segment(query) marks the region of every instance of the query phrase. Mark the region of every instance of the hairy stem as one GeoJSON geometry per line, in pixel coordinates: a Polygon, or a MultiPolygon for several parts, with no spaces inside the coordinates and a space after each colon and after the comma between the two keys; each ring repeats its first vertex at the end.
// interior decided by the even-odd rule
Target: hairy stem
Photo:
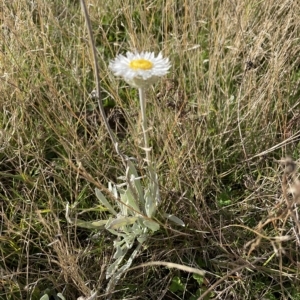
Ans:
{"type": "Polygon", "coordinates": [[[144,139],[144,149],[146,153],[146,161],[149,167],[151,165],[150,152],[151,148],[149,146],[149,141],[147,124],[146,111],[146,101],[145,92],[144,88],[139,88],[139,97],[141,110],[142,120],[142,127],[144,139]]]}

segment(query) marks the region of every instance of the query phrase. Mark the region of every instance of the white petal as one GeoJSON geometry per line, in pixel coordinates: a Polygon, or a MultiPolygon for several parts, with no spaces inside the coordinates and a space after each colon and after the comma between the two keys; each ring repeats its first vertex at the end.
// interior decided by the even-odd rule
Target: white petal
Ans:
{"type": "Polygon", "coordinates": [[[120,54],[113,60],[109,64],[109,69],[111,69],[114,75],[123,77],[124,80],[135,87],[144,87],[154,83],[162,76],[166,75],[171,66],[168,58],[163,58],[161,51],[156,58],[154,52],[143,52],[139,53],[135,52],[127,52],[125,56],[120,54]],[[149,61],[152,65],[152,69],[134,69],[130,68],[130,63],[134,60],[139,60],[142,59],[149,61]]]}

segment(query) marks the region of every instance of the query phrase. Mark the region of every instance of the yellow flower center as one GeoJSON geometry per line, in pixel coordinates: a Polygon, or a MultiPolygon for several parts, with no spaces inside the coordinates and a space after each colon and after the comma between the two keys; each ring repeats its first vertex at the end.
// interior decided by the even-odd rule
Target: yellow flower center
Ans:
{"type": "Polygon", "coordinates": [[[139,59],[135,60],[132,60],[129,65],[130,68],[134,70],[139,70],[137,69],[146,70],[152,69],[153,65],[153,63],[147,60],[143,59],[139,59]]]}

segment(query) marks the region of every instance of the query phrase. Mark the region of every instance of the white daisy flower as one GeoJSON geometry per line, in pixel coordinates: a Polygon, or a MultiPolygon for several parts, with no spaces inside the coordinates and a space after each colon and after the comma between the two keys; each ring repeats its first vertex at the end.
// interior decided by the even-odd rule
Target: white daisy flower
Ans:
{"type": "Polygon", "coordinates": [[[115,59],[110,62],[109,67],[116,76],[121,76],[128,83],[134,87],[139,88],[145,87],[154,83],[162,76],[166,75],[168,71],[171,66],[168,58],[164,58],[160,52],[156,58],[153,52],[145,52],[137,53],[127,52],[126,56],[122,55],[118,55],[115,59]]]}

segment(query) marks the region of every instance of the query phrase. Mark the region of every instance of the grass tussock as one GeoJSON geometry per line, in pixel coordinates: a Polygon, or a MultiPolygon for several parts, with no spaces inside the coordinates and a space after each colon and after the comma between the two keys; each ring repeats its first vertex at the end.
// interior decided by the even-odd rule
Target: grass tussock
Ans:
{"type": "MultiPolygon", "coordinates": [[[[123,152],[137,158],[141,173],[143,164],[139,107],[136,91],[114,77],[108,69],[108,63],[116,54],[136,49],[162,52],[172,61],[172,69],[168,77],[147,91],[152,156],[157,165],[162,199],[161,209],[179,217],[187,224],[184,229],[165,223],[163,229],[153,236],[134,262],[134,267],[154,261],[168,262],[208,271],[205,277],[161,265],[149,265],[127,272],[114,291],[113,299],[300,299],[298,258],[300,227],[298,213],[299,184],[297,177],[297,160],[299,156],[299,110],[300,48],[298,23],[300,11],[297,1],[191,1],[117,1],[87,0],[98,54],[103,101],[111,125],[117,134],[123,152]],[[281,160],[289,156],[296,161],[281,160]],[[287,171],[286,165],[294,167],[287,171]]],[[[97,232],[68,223],[68,218],[90,221],[107,218],[107,213],[96,200],[94,188],[100,188],[105,194],[108,181],[117,182],[117,177],[124,174],[123,166],[111,143],[100,116],[96,101],[90,95],[94,88],[93,61],[79,1],[2,1],[0,16],[1,23],[0,82],[0,208],[1,214],[0,241],[0,299],[39,299],[45,291],[60,292],[68,299],[76,299],[81,296],[87,297],[96,290],[98,299],[107,299],[105,271],[113,255],[113,237],[103,231],[97,232]]]]}

